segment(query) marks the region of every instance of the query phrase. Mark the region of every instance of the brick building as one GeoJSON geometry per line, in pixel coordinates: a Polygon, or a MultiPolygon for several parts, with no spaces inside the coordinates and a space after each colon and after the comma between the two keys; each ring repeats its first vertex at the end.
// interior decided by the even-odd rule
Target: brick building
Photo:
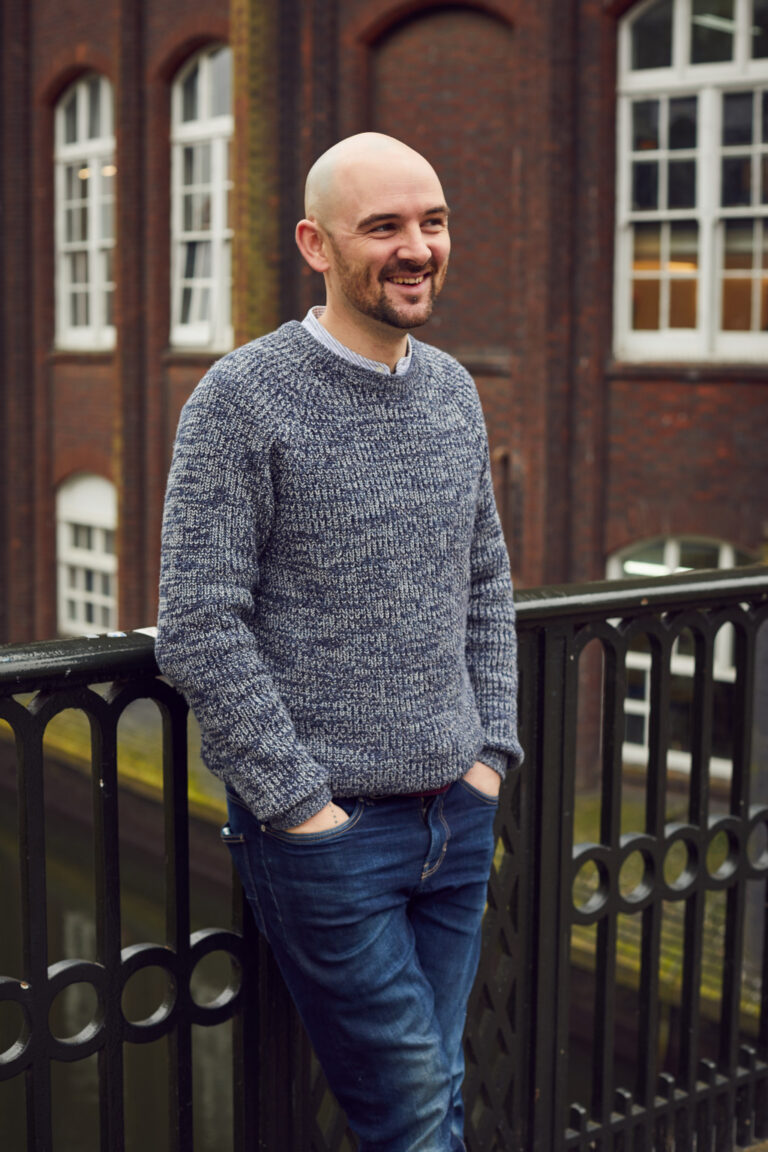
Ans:
{"type": "Polygon", "coordinates": [[[163,487],[179,408],[208,365],[224,350],[304,311],[321,293],[292,244],[305,171],[316,155],[341,136],[371,127],[400,137],[426,154],[440,173],[453,214],[453,270],[436,315],[421,335],[459,356],[475,375],[488,418],[497,489],[518,585],[722,564],[758,557],[768,513],[768,0],[481,0],[236,0],[189,5],[173,0],[7,0],[2,13],[2,327],[0,642],[145,625],[154,619],[163,487]]]}

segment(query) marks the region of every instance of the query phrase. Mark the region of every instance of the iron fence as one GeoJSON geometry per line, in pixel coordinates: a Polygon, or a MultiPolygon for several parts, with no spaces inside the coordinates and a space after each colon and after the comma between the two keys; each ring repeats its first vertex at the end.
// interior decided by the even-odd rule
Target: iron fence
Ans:
{"type": "MultiPolygon", "coordinates": [[[[588,1149],[610,1152],[721,1152],[768,1137],[768,624],[768,568],[525,592],[518,595],[524,768],[505,784],[484,929],[484,950],[467,1026],[467,1143],[471,1152],[588,1149]]],[[[15,740],[22,937],[20,969],[0,976],[0,999],[19,1019],[18,1034],[0,1055],[0,1082],[22,1076],[26,1089],[26,1152],[52,1152],[51,1062],[77,1062],[95,1055],[98,1068],[98,1134],[100,1152],[124,1152],[125,1106],[123,1059],[126,1044],[142,1045],[167,1036],[170,1072],[169,1151],[192,1152],[194,1108],[191,1032],[233,1020],[233,1147],[239,1152],[350,1152],[354,1145],[303,1034],[273,962],[237,896],[231,926],[191,931],[186,706],[157,674],[151,637],[135,634],[0,649],[0,716],[15,740]],[[95,958],[48,961],[44,734],[52,719],[70,708],[86,713],[91,733],[90,789],[95,849],[95,958]],[[163,719],[162,793],[165,828],[165,933],[156,941],[121,946],[117,727],[127,707],[140,698],[154,701],[163,719]],[[51,1028],[50,1007],[63,988],[90,985],[96,1009],[76,1035],[62,1038],[51,1028]],[[123,1011],[124,990],[134,975],[150,967],[167,974],[167,993],[151,1015],[135,1021],[123,1011]],[[233,979],[211,1003],[199,1004],[193,989],[194,968],[213,951],[232,957],[233,979]]]]}

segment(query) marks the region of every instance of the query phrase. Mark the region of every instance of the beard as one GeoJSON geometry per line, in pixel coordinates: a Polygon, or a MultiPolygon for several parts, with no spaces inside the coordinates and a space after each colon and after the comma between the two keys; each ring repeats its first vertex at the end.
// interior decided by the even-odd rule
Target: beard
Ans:
{"type": "Polygon", "coordinates": [[[431,260],[420,267],[407,262],[398,261],[384,267],[375,279],[369,266],[354,268],[345,260],[331,237],[331,244],[335,253],[340,286],[346,299],[361,313],[377,321],[402,330],[408,330],[425,324],[431,317],[436,299],[442,288],[447,268],[447,259],[439,271],[431,260]],[[387,295],[387,281],[393,277],[413,277],[423,274],[429,274],[429,293],[425,299],[416,294],[406,298],[407,303],[422,306],[418,311],[397,306],[387,295]]]}

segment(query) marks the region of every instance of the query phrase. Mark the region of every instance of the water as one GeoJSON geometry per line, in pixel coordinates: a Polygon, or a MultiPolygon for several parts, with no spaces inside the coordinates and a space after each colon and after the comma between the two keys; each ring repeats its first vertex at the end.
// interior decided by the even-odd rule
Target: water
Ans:
{"type": "MultiPolygon", "coordinates": [[[[96,952],[92,835],[88,781],[72,771],[53,764],[46,769],[46,859],[47,863],[49,964],[65,958],[94,959],[96,952]]],[[[163,824],[160,805],[124,796],[120,800],[121,825],[131,832],[121,836],[120,852],[123,946],[140,941],[164,942],[163,824]]],[[[193,1027],[193,1056],[195,1143],[188,1152],[229,1152],[232,1148],[231,1023],[211,1028],[193,1027]]],[[[168,1146],[168,1039],[149,1045],[124,1045],[125,1125],[127,1152],[164,1152],[168,1146]]],[[[54,1152],[99,1152],[97,1055],[84,1060],[51,1065],[54,1152]]],[[[21,932],[16,798],[13,791],[2,788],[0,800],[0,975],[21,976],[21,932]]],[[[193,878],[192,927],[229,926],[231,901],[230,872],[224,849],[219,849],[216,827],[196,828],[192,859],[204,859],[203,874],[193,878]]],[[[27,1152],[24,1077],[0,1084],[0,1149],[4,1152],[27,1152]]],[[[93,1017],[97,1000],[90,985],[77,984],[58,997],[51,1008],[50,1027],[58,1037],[74,1036],[93,1017]]],[[[156,969],[136,975],[125,988],[122,1010],[131,1021],[148,1017],[161,1003],[167,990],[165,974],[156,969]]],[[[202,961],[193,977],[192,993],[198,1004],[212,1000],[231,979],[229,959],[219,954],[202,961]]],[[[21,1018],[16,1006],[0,1002],[0,1053],[7,1051],[19,1037],[21,1018]]],[[[1,776],[8,776],[8,749],[0,748],[6,762],[1,776]]]]}

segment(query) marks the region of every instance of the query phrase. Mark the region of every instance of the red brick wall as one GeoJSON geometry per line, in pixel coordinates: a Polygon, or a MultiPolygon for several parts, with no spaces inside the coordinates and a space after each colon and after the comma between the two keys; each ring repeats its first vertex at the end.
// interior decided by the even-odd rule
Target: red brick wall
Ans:
{"type": "Polygon", "coordinates": [[[768,511],[768,406],[765,381],[741,382],[736,378],[700,383],[670,380],[614,379],[609,390],[611,414],[605,543],[607,554],[636,541],[659,535],[699,535],[729,542],[758,553],[768,511]]]}

